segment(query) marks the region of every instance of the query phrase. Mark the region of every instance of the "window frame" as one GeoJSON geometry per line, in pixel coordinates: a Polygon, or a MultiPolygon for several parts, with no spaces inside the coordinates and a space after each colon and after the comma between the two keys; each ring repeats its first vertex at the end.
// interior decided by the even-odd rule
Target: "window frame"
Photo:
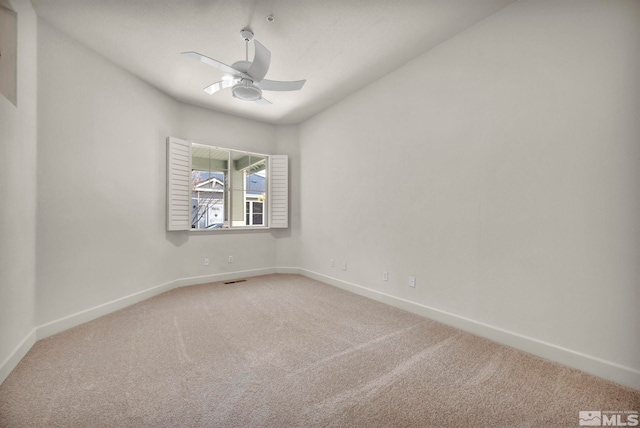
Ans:
{"type": "Polygon", "coordinates": [[[216,146],[198,141],[184,140],[173,137],[167,137],[167,231],[186,231],[198,233],[207,232],[265,230],[276,228],[288,228],[288,157],[284,155],[277,155],[267,154],[216,146]],[[265,158],[265,197],[262,201],[262,225],[246,224],[246,209],[247,199],[246,172],[242,174],[244,182],[239,187],[234,188],[232,174],[227,169],[227,176],[224,181],[224,210],[228,210],[227,217],[223,222],[225,226],[214,228],[192,228],[192,176],[194,169],[192,151],[194,145],[219,150],[227,151],[229,155],[228,162],[232,162],[235,154],[265,158]],[[232,208],[234,193],[243,193],[242,208],[242,217],[245,225],[234,225],[232,208]],[[180,168],[176,169],[176,163],[173,155],[176,151],[182,158],[179,163],[180,168]],[[185,199],[188,219],[184,219],[185,199]],[[188,152],[188,166],[184,158],[188,152]],[[184,185],[185,179],[189,183],[186,189],[184,185]],[[180,220],[175,221],[176,213],[181,214],[176,217],[180,220]]]}

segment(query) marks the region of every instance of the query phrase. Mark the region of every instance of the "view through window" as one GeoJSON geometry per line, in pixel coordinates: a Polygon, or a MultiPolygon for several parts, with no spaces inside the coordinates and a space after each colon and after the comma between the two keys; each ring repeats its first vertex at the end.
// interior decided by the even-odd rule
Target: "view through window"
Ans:
{"type": "Polygon", "coordinates": [[[211,229],[248,226],[258,227],[267,225],[265,205],[267,190],[267,156],[198,144],[192,144],[191,193],[191,229],[211,229]]]}

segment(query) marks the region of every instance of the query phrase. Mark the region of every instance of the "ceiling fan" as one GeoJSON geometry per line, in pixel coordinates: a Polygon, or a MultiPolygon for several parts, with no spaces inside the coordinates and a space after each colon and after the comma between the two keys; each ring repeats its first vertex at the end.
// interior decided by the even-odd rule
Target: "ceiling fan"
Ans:
{"type": "Polygon", "coordinates": [[[227,73],[221,80],[204,88],[205,93],[213,94],[222,89],[231,87],[233,96],[238,99],[246,101],[251,101],[261,104],[272,104],[262,96],[262,90],[273,91],[292,91],[301,89],[306,80],[292,81],[276,81],[264,79],[269,68],[271,56],[271,52],[255,39],[254,42],[255,50],[253,62],[248,61],[248,44],[253,38],[253,33],[248,29],[243,29],[240,33],[245,45],[245,60],[236,61],[230,66],[196,52],[183,52],[182,54],[200,61],[227,73]]]}

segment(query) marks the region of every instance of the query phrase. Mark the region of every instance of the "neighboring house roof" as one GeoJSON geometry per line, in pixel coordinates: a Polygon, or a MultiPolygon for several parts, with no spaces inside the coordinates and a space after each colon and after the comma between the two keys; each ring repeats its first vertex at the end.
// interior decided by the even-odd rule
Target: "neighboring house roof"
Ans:
{"type": "MultiPolygon", "coordinates": [[[[196,188],[208,189],[215,188],[219,186],[223,186],[224,180],[224,174],[216,172],[200,172],[200,181],[195,186],[196,188]]],[[[246,193],[254,195],[259,195],[266,192],[266,178],[263,176],[255,174],[246,177],[245,185],[246,193]]]]}
{"type": "Polygon", "coordinates": [[[256,194],[260,194],[265,193],[266,189],[266,181],[265,177],[258,175],[254,174],[246,177],[246,184],[245,188],[247,193],[256,194]]]}

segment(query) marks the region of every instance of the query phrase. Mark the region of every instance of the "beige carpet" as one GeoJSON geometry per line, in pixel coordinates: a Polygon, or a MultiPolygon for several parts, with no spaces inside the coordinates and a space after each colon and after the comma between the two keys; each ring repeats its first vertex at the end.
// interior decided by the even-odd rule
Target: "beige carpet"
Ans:
{"type": "Polygon", "coordinates": [[[7,427],[354,427],[577,427],[580,410],[640,410],[640,393],[385,305],[300,276],[275,274],[228,285],[216,283],[178,289],[38,342],[0,387],[0,427],[7,427]]]}

